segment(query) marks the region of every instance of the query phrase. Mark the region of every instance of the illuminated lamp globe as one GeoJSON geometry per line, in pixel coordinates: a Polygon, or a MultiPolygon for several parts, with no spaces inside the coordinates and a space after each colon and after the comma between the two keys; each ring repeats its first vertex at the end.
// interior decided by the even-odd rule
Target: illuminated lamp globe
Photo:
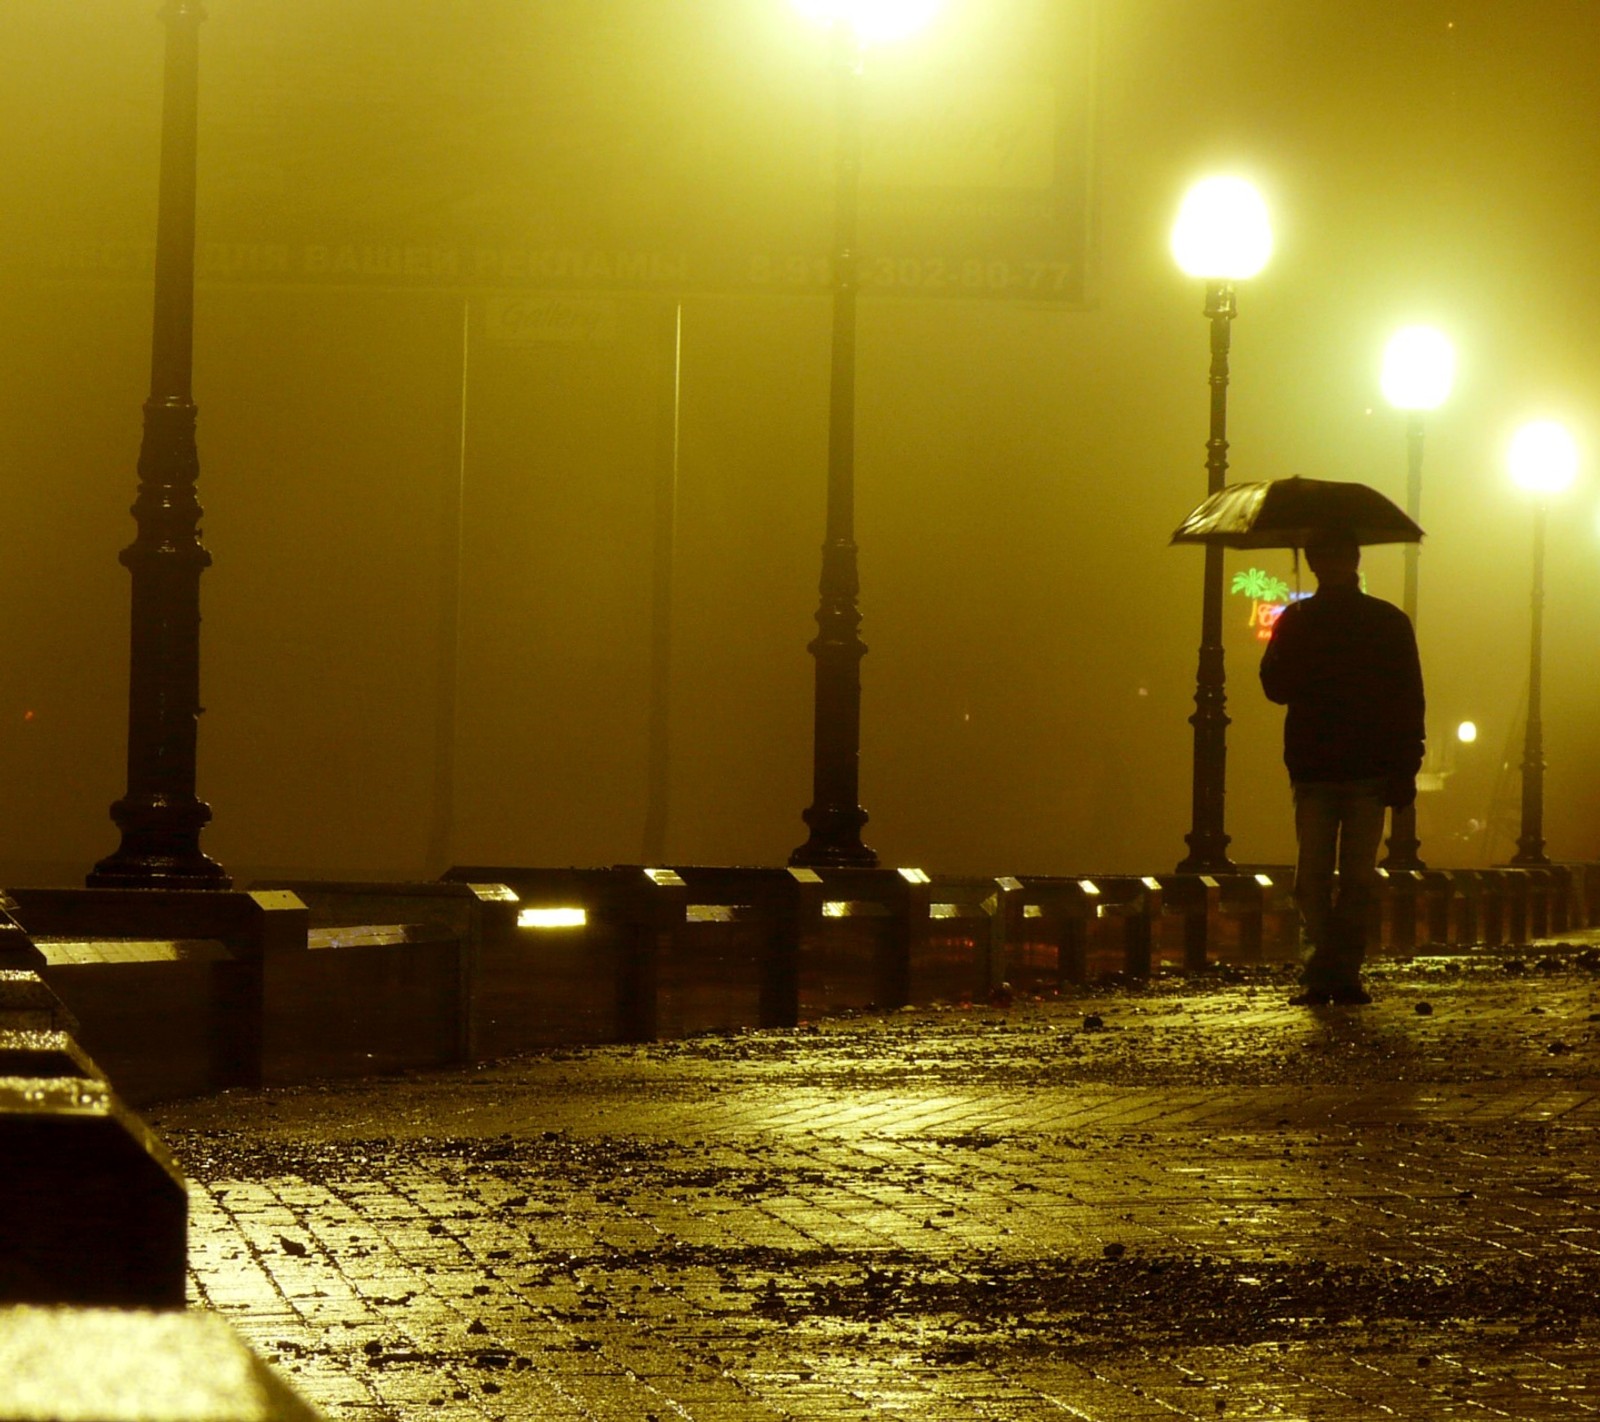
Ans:
{"type": "Polygon", "coordinates": [[[1190,277],[1227,281],[1248,279],[1261,272],[1272,252],[1272,238],[1265,202],[1255,187],[1243,178],[1220,176],[1199,180],[1184,197],[1171,235],[1171,251],[1180,268],[1190,277]]]}
{"type": "Polygon", "coordinates": [[[1577,473],[1578,453],[1574,439],[1560,423],[1550,420],[1537,420],[1524,425],[1513,435],[1508,451],[1508,465],[1514,482],[1528,491],[1545,494],[1560,493],[1571,485],[1577,473]]]}
{"type": "Polygon", "coordinates": [[[1467,720],[1460,723],[1457,728],[1456,735],[1458,742],[1468,744],[1475,742],[1478,734],[1478,728],[1473,721],[1467,720]]]}
{"type": "Polygon", "coordinates": [[[866,45],[905,39],[923,29],[940,9],[943,0],[792,0],[796,8],[807,19],[831,25],[843,23],[849,26],[861,44],[866,45]]]}
{"type": "Polygon", "coordinates": [[[1444,333],[1430,326],[1415,325],[1402,328],[1394,334],[1385,348],[1380,383],[1385,397],[1395,408],[1412,411],[1428,411],[1438,408],[1448,397],[1454,380],[1456,360],[1454,348],[1444,333]]]}

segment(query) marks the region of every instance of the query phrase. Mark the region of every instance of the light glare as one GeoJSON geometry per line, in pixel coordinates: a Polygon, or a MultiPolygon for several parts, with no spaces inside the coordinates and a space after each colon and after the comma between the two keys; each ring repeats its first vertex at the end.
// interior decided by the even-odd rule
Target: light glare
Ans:
{"type": "Polygon", "coordinates": [[[1171,251],[1180,268],[1191,277],[1218,280],[1240,280],[1258,275],[1270,257],[1272,249],[1270,224],[1264,200],[1254,186],[1243,178],[1220,176],[1199,180],[1185,195],[1171,234],[1171,251]]]}
{"type": "Polygon", "coordinates": [[[587,920],[586,910],[582,907],[531,907],[519,910],[517,924],[519,928],[538,928],[543,929],[586,926],[587,920]]]}
{"type": "Polygon", "coordinates": [[[1464,744],[1470,744],[1477,739],[1478,731],[1475,723],[1470,720],[1465,720],[1458,725],[1456,733],[1457,740],[1464,744]]]}
{"type": "Polygon", "coordinates": [[[1385,349],[1380,383],[1385,397],[1397,409],[1421,411],[1437,409],[1448,397],[1455,375],[1456,356],[1451,341],[1440,331],[1430,326],[1416,325],[1402,328],[1392,336],[1385,349]]]}
{"type": "Polygon", "coordinates": [[[845,23],[849,25],[859,42],[863,45],[890,42],[907,38],[927,26],[940,7],[942,0],[792,0],[798,11],[808,19],[827,24],[845,23]]]}
{"type": "Polygon", "coordinates": [[[1578,453],[1574,439],[1561,424],[1552,420],[1537,420],[1524,425],[1513,435],[1508,451],[1508,463],[1513,480],[1521,487],[1534,492],[1549,494],[1563,492],[1573,481],[1577,473],[1578,453]]]}

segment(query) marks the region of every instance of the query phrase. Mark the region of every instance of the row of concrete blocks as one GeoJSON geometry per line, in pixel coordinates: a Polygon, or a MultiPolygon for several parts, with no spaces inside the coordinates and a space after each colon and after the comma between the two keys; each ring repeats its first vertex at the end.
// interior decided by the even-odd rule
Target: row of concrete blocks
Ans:
{"type": "MultiPolygon", "coordinates": [[[[934,879],[917,870],[665,868],[545,869],[468,865],[430,883],[280,883],[238,892],[13,890],[17,914],[36,946],[38,970],[78,1017],[83,1042],[133,1104],[241,1085],[273,1084],[485,1060],[547,1046],[642,1040],[756,1026],[782,1027],[847,1009],[982,1000],[996,993],[1046,993],[1097,974],[1293,958],[1299,943],[1287,869],[1218,875],[934,879]]],[[[1379,930],[1387,946],[1519,942],[1592,922],[1600,905],[1600,866],[1532,870],[1436,871],[1384,875],[1379,930]]]]}
{"type": "Polygon", "coordinates": [[[74,1418],[124,1422],[203,1417],[219,1422],[316,1422],[316,1413],[253,1353],[221,1317],[186,1311],[187,1192],[181,1172],[161,1142],[125,1104],[76,1039],[78,1023],[36,971],[40,955],[0,901],[0,1422],[74,1418]]]}

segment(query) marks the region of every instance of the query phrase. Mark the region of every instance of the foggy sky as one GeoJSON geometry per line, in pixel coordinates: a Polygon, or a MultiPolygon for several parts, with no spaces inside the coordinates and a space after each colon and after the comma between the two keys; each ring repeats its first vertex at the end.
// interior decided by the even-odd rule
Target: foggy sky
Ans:
{"type": "MultiPolygon", "coordinates": [[[[682,300],[667,862],[780,863],[801,839],[810,786],[811,638],[823,517],[829,308],[811,265],[795,289],[698,282],[670,253],[740,254],[762,232],[821,262],[831,222],[825,49],[775,0],[676,5],[212,0],[202,32],[200,243],[195,372],[205,543],[199,793],[215,811],[203,847],[236,874],[405,875],[461,863],[598,864],[639,859],[646,808],[652,542],[670,408],[673,310],[682,300]],[[527,271],[527,252],[669,253],[624,290],[615,271],[527,271]]],[[[949,873],[1167,871],[1185,852],[1201,556],[1165,540],[1205,489],[1207,339],[1200,288],[1172,266],[1166,234],[1186,183],[1221,168],[1256,178],[1275,217],[1275,259],[1239,293],[1229,406],[1231,478],[1354,477],[1404,499],[1405,432],[1376,389],[1382,343],[1397,325],[1427,319],[1452,333],[1461,355],[1456,394],[1427,424],[1419,623],[1434,743],[1471,717],[1481,733],[1419,809],[1424,858],[1445,865],[1504,860],[1512,845],[1468,832],[1500,795],[1514,814],[1527,660],[1532,515],[1504,472],[1505,439],[1524,417],[1567,419],[1586,455],[1578,485],[1551,514],[1545,631],[1546,838],[1553,858],[1600,855],[1600,734],[1593,715],[1597,526],[1597,34],[1590,5],[1140,0],[1096,7],[1093,56],[1034,53],[994,18],[1077,37],[1075,4],[952,0],[938,29],[867,71],[887,126],[926,64],[947,92],[1030,93],[1054,74],[1059,113],[1093,115],[1086,300],[866,293],[859,322],[857,524],[862,576],[864,838],[885,861],[949,873]]],[[[116,844],[106,808],[125,788],[129,515],[147,377],[162,34],[151,0],[8,0],[0,10],[0,119],[8,132],[0,229],[0,464],[10,499],[0,607],[0,862],[11,881],[75,878],[116,844]]],[[[1286,863],[1293,849],[1277,709],[1260,697],[1245,600],[1228,598],[1229,828],[1237,860],[1286,863]]],[[[860,210],[868,257],[927,219],[886,138],[860,210]]],[[[996,229],[1054,230],[1017,155],[994,195],[996,229]]],[[[1399,601],[1401,553],[1367,556],[1369,590],[1399,601]]],[[[1288,554],[1228,555],[1227,568],[1293,576],[1288,554]]],[[[985,153],[944,151],[963,174],[985,153]]]]}

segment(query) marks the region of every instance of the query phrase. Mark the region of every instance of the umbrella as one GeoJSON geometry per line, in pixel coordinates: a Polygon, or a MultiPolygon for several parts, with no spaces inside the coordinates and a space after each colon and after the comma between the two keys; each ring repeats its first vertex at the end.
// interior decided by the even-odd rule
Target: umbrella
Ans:
{"type": "Polygon", "coordinates": [[[1402,509],[1377,491],[1362,483],[1294,477],[1284,479],[1231,484],[1209,497],[1190,513],[1172,536],[1171,543],[1216,544],[1233,548],[1302,548],[1316,533],[1336,530],[1349,531],[1361,545],[1421,541],[1424,532],[1402,509]]]}

